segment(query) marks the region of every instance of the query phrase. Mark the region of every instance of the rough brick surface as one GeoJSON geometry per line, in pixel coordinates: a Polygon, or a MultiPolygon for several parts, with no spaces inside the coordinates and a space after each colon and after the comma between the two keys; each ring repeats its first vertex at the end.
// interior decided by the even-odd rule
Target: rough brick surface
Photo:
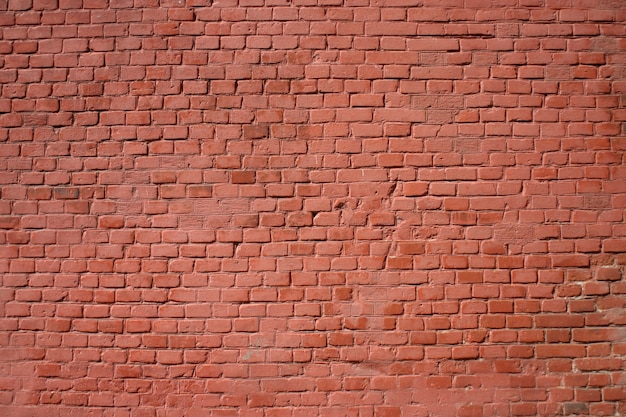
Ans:
{"type": "Polygon", "coordinates": [[[625,415],[626,264],[626,3],[622,0],[153,0],[0,0],[0,415],[10,417],[248,417],[430,417],[625,415]]]}

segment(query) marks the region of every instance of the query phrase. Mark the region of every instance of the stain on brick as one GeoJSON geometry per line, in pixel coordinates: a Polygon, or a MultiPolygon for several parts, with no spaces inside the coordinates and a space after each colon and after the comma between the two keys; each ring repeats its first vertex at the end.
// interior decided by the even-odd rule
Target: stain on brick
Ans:
{"type": "Polygon", "coordinates": [[[77,199],[79,196],[79,188],[75,187],[55,187],[54,190],[54,198],[57,199],[64,200],[73,199],[77,199]]]}

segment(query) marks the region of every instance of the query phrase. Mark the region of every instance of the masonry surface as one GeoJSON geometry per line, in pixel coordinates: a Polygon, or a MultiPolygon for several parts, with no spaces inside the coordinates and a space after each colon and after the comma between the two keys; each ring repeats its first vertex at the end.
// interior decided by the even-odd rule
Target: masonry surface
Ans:
{"type": "Polygon", "coordinates": [[[0,415],[8,417],[332,417],[625,416],[626,284],[624,277],[626,258],[626,2],[619,0],[101,0],[0,0],[0,415]]]}

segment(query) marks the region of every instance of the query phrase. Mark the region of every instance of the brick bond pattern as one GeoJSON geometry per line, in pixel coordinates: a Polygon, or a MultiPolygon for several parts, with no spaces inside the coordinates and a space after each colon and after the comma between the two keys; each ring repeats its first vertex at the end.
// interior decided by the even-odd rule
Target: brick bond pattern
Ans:
{"type": "Polygon", "coordinates": [[[624,374],[625,328],[626,176],[624,122],[626,118],[626,4],[620,0],[214,0],[0,0],[0,415],[11,417],[351,416],[355,417],[623,415],[626,411],[624,374]]]}

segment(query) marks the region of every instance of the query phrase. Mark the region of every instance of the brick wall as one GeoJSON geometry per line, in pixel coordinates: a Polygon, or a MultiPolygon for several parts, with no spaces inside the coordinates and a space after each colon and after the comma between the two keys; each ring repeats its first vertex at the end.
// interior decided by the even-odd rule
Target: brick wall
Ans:
{"type": "Polygon", "coordinates": [[[625,385],[626,141],[626,3],[621,0],[214,0],[0,0],[0,415],[10,417],[256,417],[311,416],[389,417],[626,415],[625,385]]]}

